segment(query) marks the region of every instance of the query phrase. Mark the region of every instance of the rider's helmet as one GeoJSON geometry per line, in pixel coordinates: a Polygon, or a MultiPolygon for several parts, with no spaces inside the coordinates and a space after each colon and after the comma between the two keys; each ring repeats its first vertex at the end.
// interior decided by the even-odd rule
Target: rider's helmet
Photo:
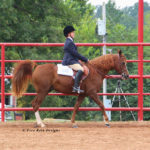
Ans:
{"type": "Polygon", "coordinates": [[[67,37],[69,33],[75,31],[75,30],[73,26],[66,26],[63,31],[64,32],[64,36],[67,37]]]}

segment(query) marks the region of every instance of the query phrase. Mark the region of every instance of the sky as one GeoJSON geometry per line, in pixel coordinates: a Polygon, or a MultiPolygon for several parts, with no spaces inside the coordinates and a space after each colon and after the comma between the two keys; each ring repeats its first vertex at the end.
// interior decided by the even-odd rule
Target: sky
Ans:
{"type": "MultiPolygon", "coordinates": [[[[129,6],[133,6],[137,1],[138,3],[138,0],[111,0],[114,1],[116,3],[116,7],[121,9],[122,8],[129,6]]],[[[102,5],[104,1],[106,3],[109,1],[107,0],[89,0],[89,2],[93,5],[102,5]]],[[[150,0],[143,0],[144,2],[148,2],[150,6],[150,0]]]]}

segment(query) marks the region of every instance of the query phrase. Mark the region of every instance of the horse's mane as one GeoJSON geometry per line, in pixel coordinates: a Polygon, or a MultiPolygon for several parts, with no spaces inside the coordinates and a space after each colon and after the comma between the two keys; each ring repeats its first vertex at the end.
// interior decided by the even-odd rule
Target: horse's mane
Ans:
{"type": "Polygon", "coordinates": [[[94,75],[96,72],[97,74],[97,70],[101,71],[103,73],[111,67],[115,66],[114,65],[113,56],[113,54],[105,54],[107,55],[103,55],[95,58],[89,61],[89,65],[88,66],[90,70],[90,73],[94,75]]]}

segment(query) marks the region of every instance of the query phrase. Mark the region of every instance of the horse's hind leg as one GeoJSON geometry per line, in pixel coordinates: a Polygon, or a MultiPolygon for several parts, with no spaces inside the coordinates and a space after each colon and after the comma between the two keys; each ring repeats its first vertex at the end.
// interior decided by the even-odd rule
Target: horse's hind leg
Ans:
{"type": "Polygon", "coordinates": [[[35,115],[37,121],[37,125],[36,123],[35,127],[41,126],[39,127],[45,127],[45,125],[42,121],[38,110],[37,112],[36,110],[35,115]]]}
{"type": "Polygon", "coordinates": [[[40,105],[44,99],[45,97],[48,93],[48,90],[47,92],[43,91],[44,92],[39,92],[35,98],[32,102],[32,106],[34,110],[37,123],[37,125],[35,126],[45,127],[45,126],[40,117],[38,109],[39,109],[40,105]]]}

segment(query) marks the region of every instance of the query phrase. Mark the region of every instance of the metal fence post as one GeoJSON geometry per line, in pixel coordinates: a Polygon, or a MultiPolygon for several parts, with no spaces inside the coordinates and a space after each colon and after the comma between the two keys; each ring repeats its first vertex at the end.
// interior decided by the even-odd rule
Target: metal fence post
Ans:
{"type": "Polygon", "coordinates": [[[4,43],[1,47],[1,110],[2,108],[1,113],[1,121],[4,122],[5,118],[5,109],[4,111],[5,107],[4,109],[5,105],[5,76],[4,78],[5,72],[5,48],[4,43]]]}
{"type": "MultiPolygon", "coordinates": [[[[138,68],[138,75],[140,76],[138,82],[138,94],[139,92],[138,101],[138,106],[140,109],[138,112],[138,120],[141,121],[143,120],[143,45],[139,45],[141,46],[138,46],[138,61],[139,59],[138,68]]],[[[138,43],[143,43],[143,8],[144,10],[143,5],[143,0],[139,0],[139,4],[138,8],[139,6],[138,13],[138,43]]]]}

